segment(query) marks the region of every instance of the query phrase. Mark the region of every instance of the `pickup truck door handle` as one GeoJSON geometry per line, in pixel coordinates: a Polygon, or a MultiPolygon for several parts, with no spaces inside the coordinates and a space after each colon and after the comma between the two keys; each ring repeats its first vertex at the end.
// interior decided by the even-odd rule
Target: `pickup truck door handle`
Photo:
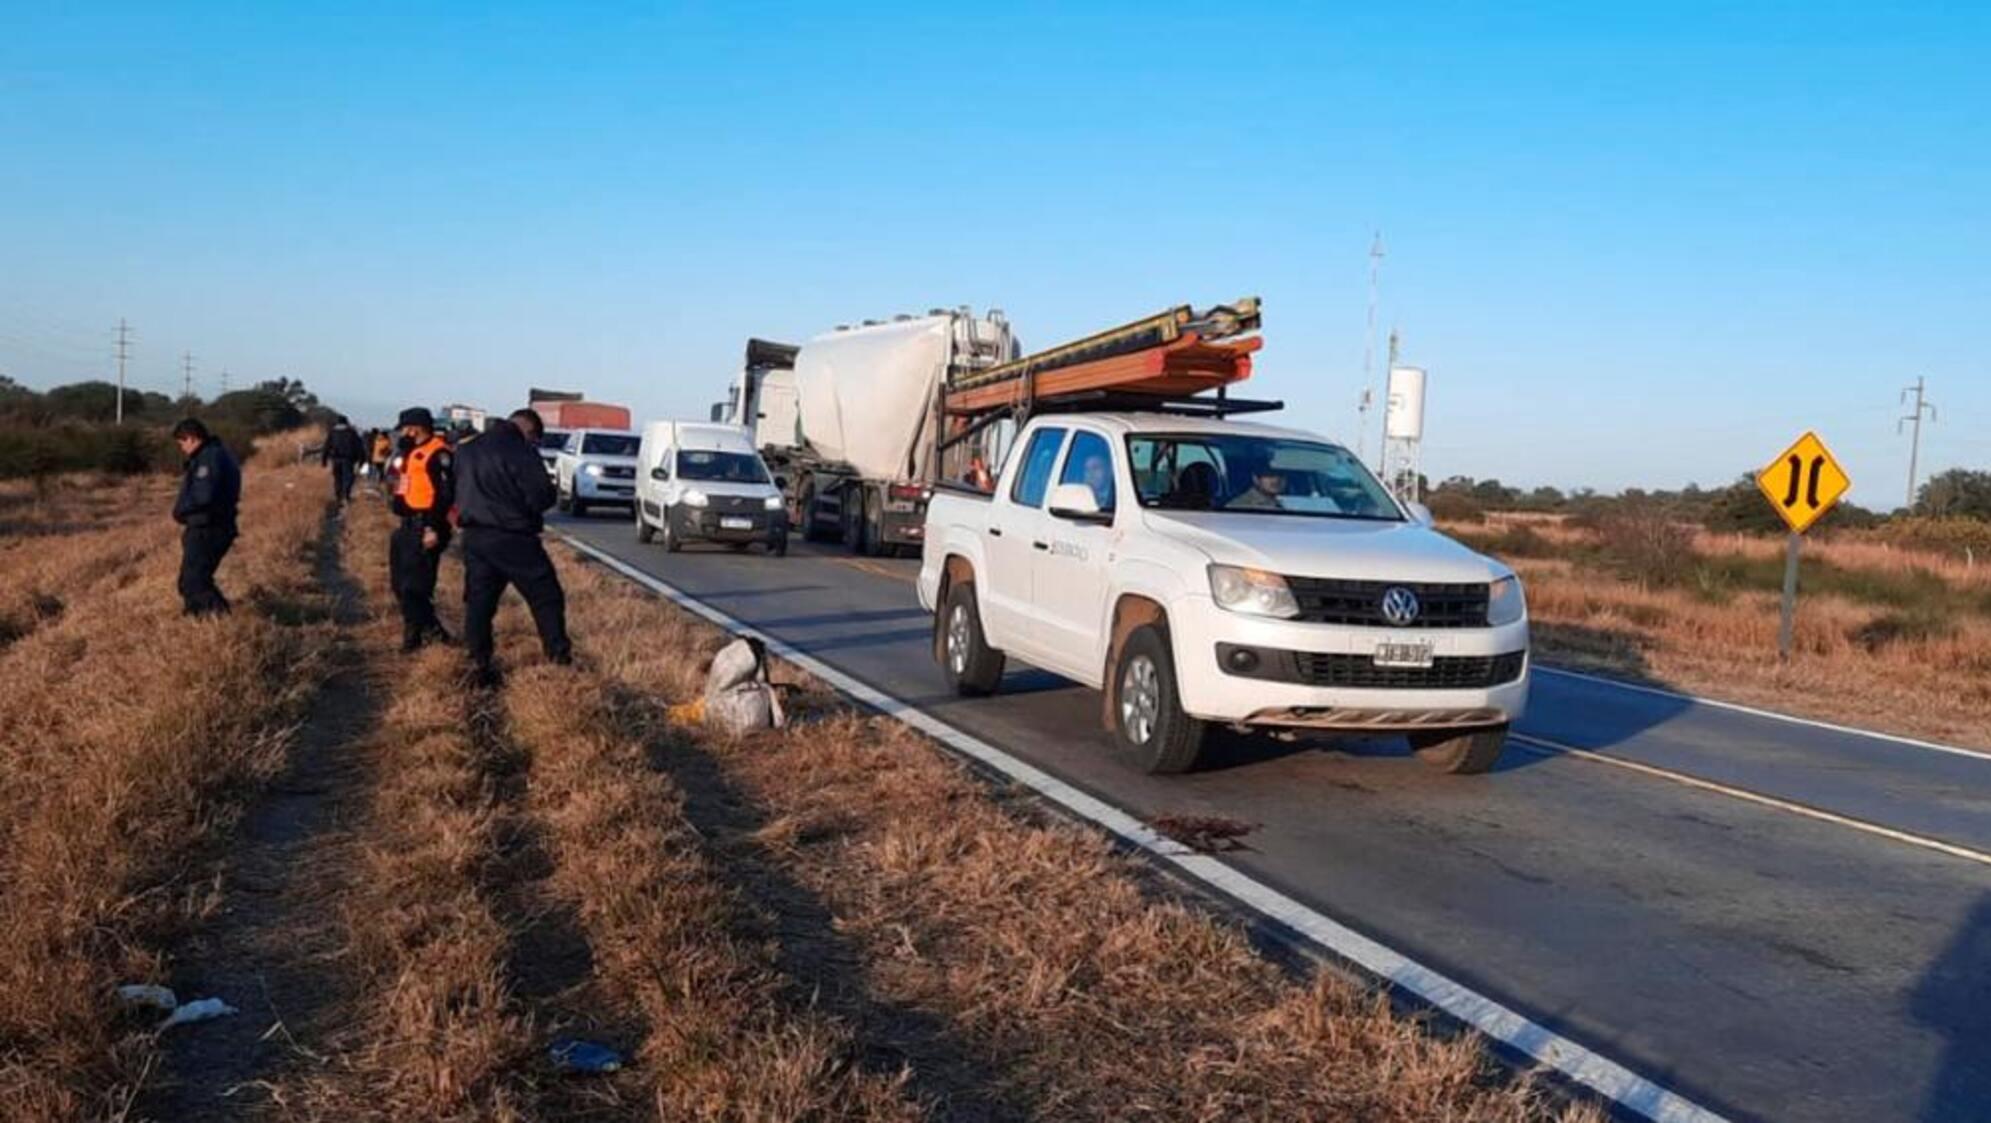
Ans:
{"type": "Polygon", "coordinates": [[[1049,549],[1049,543],[1042,541],[1032,541],[1033,549],[1048,551],[1049,549]]]}
{"type": "Polygon", "coordinates": [[[1002,537],[1002,530],[998,527],[990,527],[988,530],[988,534],[992,537],[1002,537]]]}

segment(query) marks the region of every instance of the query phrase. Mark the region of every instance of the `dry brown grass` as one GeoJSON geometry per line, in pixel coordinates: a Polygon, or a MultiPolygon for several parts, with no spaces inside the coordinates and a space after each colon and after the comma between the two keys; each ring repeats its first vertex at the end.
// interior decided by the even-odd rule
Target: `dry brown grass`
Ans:
{"type": "MultiPolygon", "coordinates": [[[[1643,582],[1594,561],[1601,537],[1594,531],[1532,519],[1523,556],[1506,557],[1526,581],[1537,651],[1552,664],[1644,679],[1706,696],[1983,749],[1991,749],[1991,618],[1982,611],[1938,611],[1893,607],[1801,585],[1792,663],[1777,660],[1778,595],[1766,591],[1698,588],[1692,570],[1697,560],[1739,556],[1760,564],[1782,558],[1780,540],[1703,534],[1693,537],[1693,555],[1680,563],[1690,571],[1674,583],[1643,582]]],[[[1982,595],[1984,566],[1971,570],[1939,555],[1856,541],[1824,539],[1805,544],[1806,554],[1842,570],[1837,583],[1856,584],[1865,573],[1949,582],[1965,598],[1982,595]]],[[[1466,528],[1466,535],[1500,555],[1505,519],[1483,528],[1466,528]]]]}
{"type": "MultiPolygon", "coordinates": [[[[1275,1119],[1525,1119],[1555,1113],[1531,1085],[1491,1065],[1476,1040],[1433,1036],[1423,1024],[1394,1015],[1380,996],[1327,973],[1299,981],[1259,956],[1239,930],[1160,888],[1150,874],[1090,830],[1042,819],[1026,805],[1000,799],[932,744],[887,719],[856,714],[818,690],[801,700],[808,722],[790,730],[735,741],[700,731],[658,732],[660,706],[694,696],[718,634],[682,613],[590,568],[566,568],[576,624],[597,673],[645,703],[610,717],[623,740],[663,739],[656,762],[683,791],[701,844],[744,895],[772,914],[782,941],[813,941],[785,958],[805,973],[827,960],[826,975],[810,980],[863,1041],[908,1065],[910,1086],[938,1110],[1040,1118],[1275,1119]],[[790,930],[811,917],[826,923],[833,937],[790,930]]],[[[559,696],[548,694],[540,720],[554,723],[559,696]]]]}
{"type": "Polygon", "coordinates": [[[255,470],[246,477],[242,536],[220,573],[238,608],[230,618],[193,622],[178,617],[176,530],[169,522],[170,484],[148,479],[106,490],[77,487],[73,511],[51,506],[0,554],[0,575],[14,604],[43,603],[0,653],[0,897],[0,1119],[47,1120],[110,1116],[127,1104],[156,1059],[156,1040],[118,1017],[110,991],[119,982],[160,979],[173,934],[212,905],[208,888],[183,879],[183,861],[227,831],[248,791],[280,763],[292,721],[317,672],[311,628],[283,624],[314,617],[310,545],[318,530],[319,506],[294,500],[303,470],[255,470]]]}

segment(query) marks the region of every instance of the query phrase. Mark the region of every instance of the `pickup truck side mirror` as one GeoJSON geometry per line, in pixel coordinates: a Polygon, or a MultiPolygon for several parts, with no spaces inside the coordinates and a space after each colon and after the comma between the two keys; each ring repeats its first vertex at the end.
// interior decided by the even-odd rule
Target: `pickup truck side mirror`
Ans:
{"type": "Polygon", "coordinates": [[[1049,512],[1055,517],[1076,522],[1103,525],[1112,522],[1112,512],[1101,512],[1093,488],[1083,483],[1063,483],[1055,486],[1049,496],[1049,512]]]}
{"type": "Polygon", "coordinates": [[[1435,525],[1435,518],[1429,508],[1423,503],[1412,501],[1406,501],[1404,505],[1412,521],[1421,526],[1430,527],[1435,525]]]}
{"type": "Polygon", "coordinates": [[[670,477],[669,471],[666,467],[659,465],[652,468],[650,474],[652,479],[660,481],[668,481],[670,477]]]}

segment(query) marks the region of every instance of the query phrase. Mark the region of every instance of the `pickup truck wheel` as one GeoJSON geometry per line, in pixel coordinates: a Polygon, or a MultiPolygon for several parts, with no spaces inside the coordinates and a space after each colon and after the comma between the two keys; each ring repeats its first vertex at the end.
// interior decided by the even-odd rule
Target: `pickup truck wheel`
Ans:
{"type": "Polygon", "coordinates": [[[561,487],[557,489],[556,508],[562,512],[572,512],[572,496],[568,489],[561,487]]]}
{"type": "Polygon", "coordinates": [[[640,505],[636,511],[635,518],[637,536],[639,543],[647,544],[653,541],[655,534],[655,528],[644,518],[640,505]]]}
{"type": "Polygon", "coordinates": [[[1409,740],[1413,751],[1425,763],[1444,772],[1463,775],[1485,773],[1493,767],[1501,754],[1508,731],[1506,724],[1494,727],[1470,730],[1444,730],[1410,733],[1409,740]]]}
{"type": "Polygon", "coordinates": [[[577,518],[585,516],[589,508],[587,503],[576,495],[570,497],[569,508],[572,514],[577,518]]]}
{"type": "Polygon", "coordinates": [[[787,535],[783,534],[769,543],[767,547],[768,553],[776,557],[784,557],[788,551],[788,540],[787,535]]]}
{"type": "Polygon", "coordinates": [[[992,694],[998,689],[1005,665],[1005,656],[987,644],[983,633],[973,583],[961,582],[950,589],[937,623],[941,630],[940,643],[944,676],[959,695],[972,696],[992,694]]]}
{"type": "Polygon", "coordinates": [[[1206,738],[1206,724],[1182,711],[1167,631],[1153,624],[1136,628],[1124,642],[1112,683],[1117,739],[1122,749],[1148,773],[1179,773],[1195,768],[1206,738]]]}

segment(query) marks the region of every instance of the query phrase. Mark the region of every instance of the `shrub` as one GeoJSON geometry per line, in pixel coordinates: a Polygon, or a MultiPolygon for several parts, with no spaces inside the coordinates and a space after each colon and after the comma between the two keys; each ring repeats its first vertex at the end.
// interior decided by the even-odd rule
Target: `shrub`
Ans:
{"type": "Polygon", "coordinates": [[[1480,503],[1471,497],[1456,491],[1440,490],[1428,495],[1427,505],[1435,519],[1445,522],[1482,523],[1486,520],[1485,510],[1480,503]]]}
{"type": "Polygon", "coordinates": [[[1627,504],[1604,519],[1599,529],[1607,559],[1628,578],[1645,585],[1664,586],[1683,583],[1693,575],[1698,556],[1694,548],[1694,529],[1676,521],[1663,509],[1655,505],[1627,504]]]}

